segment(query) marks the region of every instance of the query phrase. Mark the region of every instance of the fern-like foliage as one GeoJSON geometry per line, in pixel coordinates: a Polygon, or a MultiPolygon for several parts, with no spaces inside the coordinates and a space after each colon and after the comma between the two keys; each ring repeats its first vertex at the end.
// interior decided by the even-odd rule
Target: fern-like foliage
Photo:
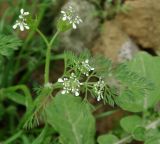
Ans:
{"type": "Polygon", "coordinates": [[[66,64],[65,67],[67,72],[67,69],[74,69],[76,72],[78,65],[78,64],[87,59],[90,59],[91,57],[91,56],[88,50],[85,50],[84,52],[79,55],[74,54],[73,52],[67,51],[65,53],[65,59],[66,64]]]}
{"type": "Polygon", "coordinates": [[[30,129],[34,127],[38,126],[45,121],[45,115],[44,110],[46,106],[49,102],[49,100],[53,90],[52,87],[40,87],[36,89],[38,95],[34,101],[33,105],[31,106],[30,107],[26,113],[24,123],[24,128],[30,129]]]}
{"type": "Polygon", "coordinates": [[[118,103],[125,102],[122,104],[127,104],[132,101],[134,103],[138,96],[145,95],[145,97],[148,93],[148,91],[152,89],[151,84],[144,78],[133,72],[128,69],[127,65],[123,64],[116,66],[111,63],[111,61],[101,56],[96,56],[92,58],[88,52],[84,52],[83,54],[77,56],[71,52],[65,52],[65,58],[64,60],[65,64],[64,73],[60,80],[54,84],[51,85],[54,87],[48,87],[44,86],[37,89],[37,97],[34,102],[32,109],[29,109],[27,117],[26,115],[25,127],[30,128],[37,126],[41,123],[45,121],[45,106],[51,101],[49,101],[52,96],[53,91],[56,93],[65,94],[62,92],[66,91],[71,94],[74,95],[73,91],[76,89],[79,94],[77,95],[83,94],[86,101],[89,93],[90,93],[92,97],[98,101],[103,101],[104,104],[108,104],[114,106],[116,102],[116,104],[121,105],[118,103]],[[84,72],[88,67],[93,69],[88,71],[87,76],[84,72]],[[74,77],[76,81],[72,78],[74,72],[74,77]],[[78,82],[79,86],[76,86],[78,82]],[[58,88],[58,90],[54,91],[54,90],[58,88]],[[87,60],[85,64],[83,63],[87,60]],[[85,68],[87,64],[87,68],[85,68]]]}
{"type": "Polygon", "coordinates": [[[109,76],[111,74],[112,68],[112,62],[108,59],[103,56],[99,55],[98,55],[94,57],[92,57],[91,62],[92,65],[94,66],[96,73],[97,76],[105,78],[109,76]]]}
{"type": "Polygon", "coordinates": [[[120,65],[115,69],[114,74],[115,77],[121,86],[121,89],[123,86],[124,90],[128,91],[128,92],[133,90],[134,91],[135,89],[139,91],[139,93],[144,94],[142,95],[146,94],[146,91],[154,89],[153,88],[153,84],[150,82],[145,78],[140,76],[134,72],[129,71],[127,65],[123,64],[120,65]]]}
{"type": "MultiPolygon", "coordinates": [[[[144,97],[144,104],[145,102],[145,97],[148,97],[148,92],[153,90],[154,89],[154,85],[147,79],[141,76],[134,72],[130,71],[129,70],[127,66],[128,65],[122,64],[118,66],[117,66],[115,70],[114,71],[114,77],[116,81],[116,86],[118,98],[116,100],[117,104],[120,105],[124,105],[126,104],[131,106],[131,103],[138,103],[139,96],[140,97],[144,97]]],[[[127,107],[129,107],[128,105],[127,107]]]]}
{"type": "Polygon", "coordinates": [[[12,55],[13,51],[17,50],[20,45],[21,47],[22,41],[21,40],[14,36],[8,35],[0,35],[0,55],[8,57],[11,55],[12,55]]]}

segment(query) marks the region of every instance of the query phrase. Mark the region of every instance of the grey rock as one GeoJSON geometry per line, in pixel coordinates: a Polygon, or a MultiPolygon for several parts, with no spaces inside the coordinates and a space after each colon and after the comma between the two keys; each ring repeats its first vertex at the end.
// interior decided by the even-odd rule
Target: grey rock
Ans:
{"type": "Polygon", "coordinates": [[[62,34],[61,33],[60,43],[60,47],[63,49],[67,50],[71,50],[77,53],[81,53],[84,49],[92,47],[93,41],[96,36],[98,32],[99,21],[95,16],[96,10],[94,6],[90,3],[85,0],[70,0],[70,2],[65,4],[64,7],[65,7],[71,4],[73,8],[75,8],[78,12],[79,15],[83,21],[84,22],[80,24],[76,30],[70,30],[62,34]]]}

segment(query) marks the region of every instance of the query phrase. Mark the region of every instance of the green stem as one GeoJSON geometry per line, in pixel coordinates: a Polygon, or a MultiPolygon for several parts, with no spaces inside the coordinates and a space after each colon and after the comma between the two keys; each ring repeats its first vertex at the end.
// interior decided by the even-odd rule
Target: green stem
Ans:
{"type": "Polygon", "coordinates": [[[22,130],[18,132],[14,135],[5,141],[1,143],[5,144],[10,144],[22,135],[23,131],[22,130]]]}
{"type": "Polygon", "coordinates": [[[50,41],[51,42],[49,42],[43,33],[38,29],[36,30],[42,38],[45,43],[47,47],[46,57],[45,62],[45,69],[44,78],[44,82],[45,84],[49,82],[49,69],[50,65],[51,53],[52,44],[53,44],[57,37],[60,32],[58,31],[57,31],[50,41]]]}
{"type": "Polygon", "coordinates": [[[51,47],[57,37],[60,32],[58,29],[57,31],[53,37],[52,38],[49,44],[50,46],[51,47]]]}
{"type": "Polygon", "coordinates": [[[45,69],[44,80],[45,84],[49,82],[49,71],[50,63],[51,51],[52,45],[57,37],[59,33],[59,31],[57,31],[47,46],[46,58],[45,65],[45,69]]]}
{"type": "Polygon", "coordinates": [[[49,43],[47,39],[43,33],[38,29],[36,29],[36,30],[42,38],[45,43],[47,47],[49,47],[49,43]]]}
{"type": "Polygon", "coordinates": [[[119,110],[111,110],[113,111],[108,111],[95,116],[96,119],[98,119],[106,117],[111,115],[117,112],[119,110]]]}

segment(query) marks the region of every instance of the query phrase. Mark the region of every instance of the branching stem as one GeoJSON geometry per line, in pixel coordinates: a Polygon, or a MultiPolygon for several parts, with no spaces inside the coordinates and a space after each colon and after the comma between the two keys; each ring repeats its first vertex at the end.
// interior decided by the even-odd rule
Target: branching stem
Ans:
{"type": "Polygon", "coordinates": [[[49,81],[49,70],[50,64],[51,54],[51,50],[52,46],[55,41],[57,37],[60,32],[61,31],[57,31],[50,41],[48,41],[44,34],[38,29],[37,30],[37,31],[42,38],[45,43],[47,47],[46,55],[45,64],[44,80],[44,82],[46,85],[49,81]]]}
{"type": "Polygon", "coordinates": [[[44,82],[46,85],[49,81],[49,71],[50,63],[51,51],[52,45],[56,39],[59,33],[59,31],[57,31],[47,46],[46,58],[45,65],[45,71],[44,78],[44,82]]]}

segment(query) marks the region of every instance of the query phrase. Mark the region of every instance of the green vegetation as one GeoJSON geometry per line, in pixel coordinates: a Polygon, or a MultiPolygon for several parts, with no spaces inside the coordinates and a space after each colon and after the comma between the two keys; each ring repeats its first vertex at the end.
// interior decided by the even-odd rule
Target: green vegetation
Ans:
{"type": "MultiPolygon", "coordinates": [[[[45,15],[50,13],[51,6],[56,7],[56,1],[52,1],[48,0],[39,2],[35,1],[31,4],[25,0],[21,1],[17,1],[17,7],[12,1],[7,0],[7,8],[2,15],[0,23],[0,116],[0,144],[94,144],[125,144],[134,141],[140,141],[146,144],[158,144],[160,140],[160,132],[159,128],[160,122],[159,109],[156,107],[160,99],[160,80],[159,76],[160,72],[160,57],[156,56],[154,57],[144,52],[139,52],[132,60],[119,64],[115,64],[110,60],[99,55],[92,56],[88,50],[84,50],[80,55],[70,51],[63,51],[58,49],[59,45],[59,40],[62,34],[70,30],[76,31],[83,22],[74,9],[70,6],[58,11],[57,17],[53,20],[55,24],[52,28],[52,25],[45,22],[45,15]],[[122,110],[127,111],[130,115],[123,115],[118,123],[106,134],[96,133],[96,121],[103,118],[111,116],[122,110]],[[95,112],[103,106],[109,106],[113,109],[96,114],[95,112]],[[55,71],[60,68],[62,72],[55,76],[55,71]],[[48,33],[48,29],[53,30],[53,32],[48,33]],[[56,63],[61,61],[61,65],[56,63]]],[[[105,1],[109,7],[109,10],[105,17],[112,17],[117,13],[125,9],[120,1],[109,1],[105,1]]],[[[0,4],[4,4],[6,1],[0,1],[0,4]]]]}

